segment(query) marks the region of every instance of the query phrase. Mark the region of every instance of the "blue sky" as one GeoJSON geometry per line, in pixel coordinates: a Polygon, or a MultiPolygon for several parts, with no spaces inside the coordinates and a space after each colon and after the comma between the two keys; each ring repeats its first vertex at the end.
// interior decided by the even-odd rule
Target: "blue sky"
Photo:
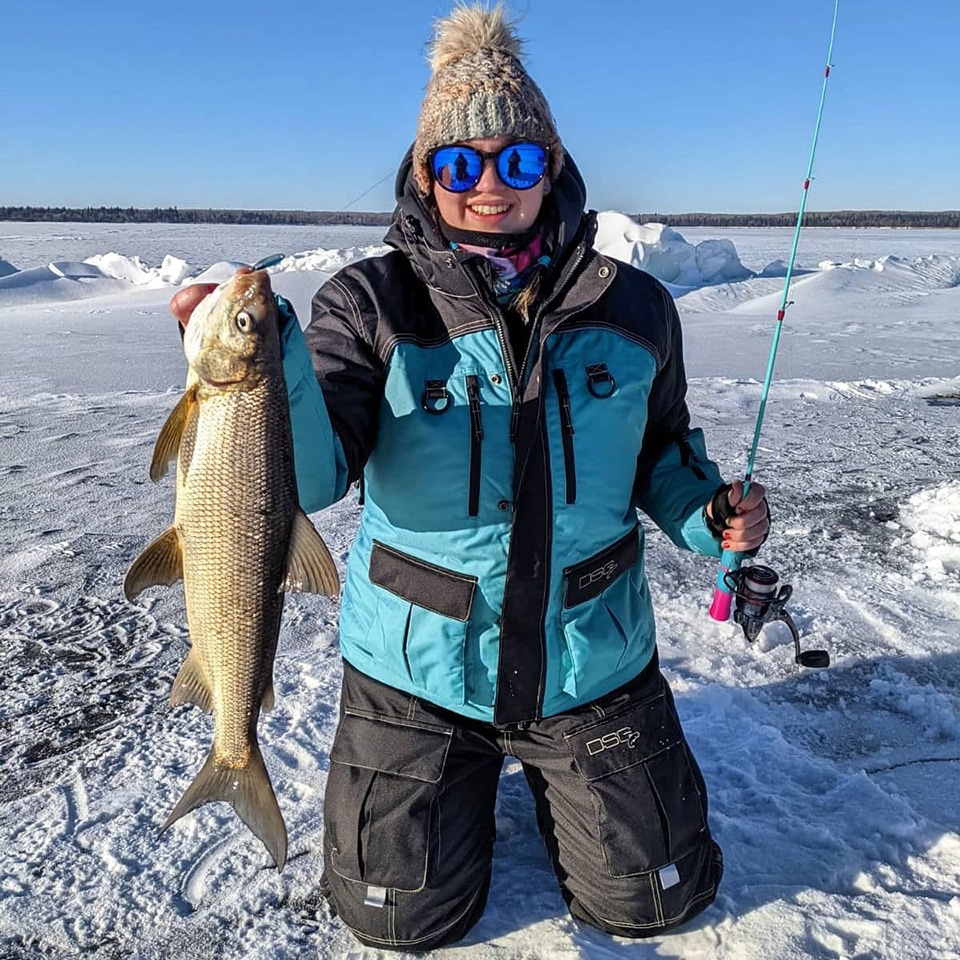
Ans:
{"type": "MultiPolygon", "coordinates": [[[[107,0],[5,4],[0,19],[0,204],[91,205],[387,210],[393,207],[392,173],[411,140],[428,72],[423,50],[434,19],[450,11],[450,0],[367,0],[355,3],[292,0],[135,4],[107,0]]],[[[547,95],[563,140],[587,179],[590,207],[628,211],[793,211],[799,202],[826,59],[833,0],[689,0],[675,4],[638,0],[519,0],[510,6],[527,41],[527,67],[547,95]]],[[[960,0],[843,1],[809,208],[957,209],[960,205],[960,0]]]]}

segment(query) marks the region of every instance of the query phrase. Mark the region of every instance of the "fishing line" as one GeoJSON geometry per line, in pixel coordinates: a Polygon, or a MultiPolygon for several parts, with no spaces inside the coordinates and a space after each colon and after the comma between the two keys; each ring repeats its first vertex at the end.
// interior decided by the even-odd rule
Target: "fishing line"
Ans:
{"type": "MultiPolygon", "coordinates": [[[[729,619],[733,600],[737,599],[736,621],[743,627],[748,640],[754,640],[767,619],[787,619],[783,607],[786,597],[777,605],[772,593],[778,577],[769,567],[756,567],[741,570],[742,554],[725,550],[721,557],[713,599],[709,613],[714,620],[725,622],[729,619]],[[751,579],[751,569],[756,575],[751,579]]],[[[790,304],[788,298],[809,190],[830,73],[839,6],[839,0],[835,1],[828,51],[813,137],[780,304],[760,400],[754,433],[743,481],[743,496],[747,493],[751,482],[786,309],[790,304]]],[[[826,666],[830,662],[826,651],[809,651],[801,653],[796,632],[796,662],[809,666],[826,666]]]]}
{"type": "MultiPolygon", "coordinates": [[[[397,168],[395,167],[385,175],[344,206],[338,213],[347,211],[352,206],[387,180],[396,176],[397,168]]],[[[321,223],[321,225],[332,222],[332,218],[337,214],[332,214],[330,219],[321,223]]]]}

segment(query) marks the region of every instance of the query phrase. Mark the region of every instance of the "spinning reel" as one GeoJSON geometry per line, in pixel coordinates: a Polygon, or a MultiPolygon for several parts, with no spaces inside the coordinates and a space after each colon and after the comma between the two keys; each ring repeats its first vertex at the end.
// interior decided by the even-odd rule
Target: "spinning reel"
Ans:
{"type": "Polygon", "coordinates": [[[781,621],[786,624],[792,635],[795,647],[795,663],[812,668],[824,668],[830,665],[829,651],[821,649],[801,651],[799,633],[785,605],[792,594],[792,585],[782,584],[777,592],[779,576],[772,568],[761,565],[754,565],[727,572],[723,575],[724,584],[736,598],[733,618],[743,629],[746,638],[750,643],[755,642],[763,627],[770,622],[781,621]]]}

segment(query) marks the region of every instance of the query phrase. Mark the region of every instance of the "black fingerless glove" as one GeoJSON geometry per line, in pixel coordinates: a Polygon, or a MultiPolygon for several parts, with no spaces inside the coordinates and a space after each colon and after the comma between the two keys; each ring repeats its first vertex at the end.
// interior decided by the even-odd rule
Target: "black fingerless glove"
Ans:
{"type": "MultiPolygon", "coordinates": [[[[704,508],[704,516],[707,527],[716,538],[721,539],[724,531],[727,527],[727,521],[736,515],[736,508],[730,505],[728,494],[733,484],[725,483],[717,490],[710,502],[710,513],[704,508]]],[[[764,535],[761,545],[768,539],[771,527],[769,502],[765,497],[763,502],[767,510],[768,528],[764,535]]],[[[744,553],[745,557],[752,557],[756,555],[760,548],[759,546],[744,553]]]]}
{"type": "Polygon", "coordinates": [[[710,502],[710,510],[704,510],[705,521],[708,528],[715,537],[721,538],[727,526],[727,521],[736,515],[736,509],[730,504],[728,494],[733,484],[725,483],[717,489],[710,502]]]}

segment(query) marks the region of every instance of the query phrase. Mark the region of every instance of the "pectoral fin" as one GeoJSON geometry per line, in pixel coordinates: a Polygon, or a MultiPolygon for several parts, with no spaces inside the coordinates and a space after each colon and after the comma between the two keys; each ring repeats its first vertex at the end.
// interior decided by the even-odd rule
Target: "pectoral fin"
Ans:
{"type": "Polygon", "coordinates": [[[340,583],[335,564],[323,540],[303,510],[298,510],[295,516],[289,543],[285,577],[280,587],[281,591],[310,592],[335,597],[339,595],[340,583]]]}
{"type": "Polygon", "coordinates": [[[133,562],[124,580],[124,594],[128,600],[132,600],[148,587],[158,585],[171,586],[183,577],[183,561],[182,548],[178,532],[175,527],[170,527],[167,531],[150,543],[133,562]]]}
{"type": "Polygon", "coordinates": [[[186,390],[174,408],[160,432],[154,448],[150,469],[150,477],[152,481],[157,482],[168,473],[169,464],[177,460],[181,439],[191,418],[197,411],[197,385],[195,379],[191,378],[186,390]]]}

